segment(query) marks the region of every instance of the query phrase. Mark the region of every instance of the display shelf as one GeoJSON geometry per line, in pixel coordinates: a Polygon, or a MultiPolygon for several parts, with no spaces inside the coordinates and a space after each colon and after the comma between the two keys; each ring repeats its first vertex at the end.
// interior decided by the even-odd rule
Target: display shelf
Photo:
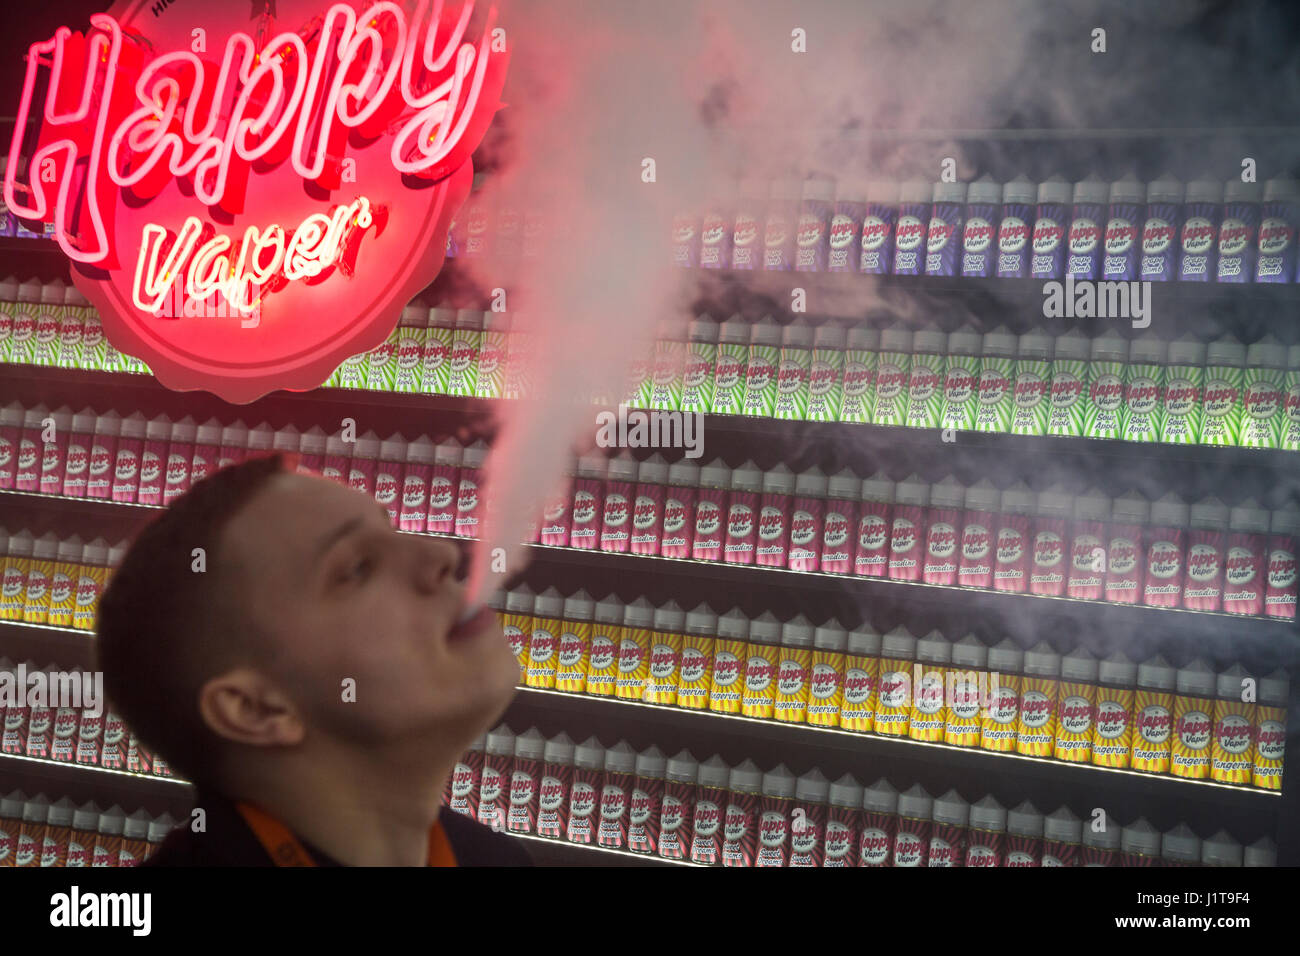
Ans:
{"type": "Polygon", "coordinates": [[[15,661],[32,660],[42,667],[52,660],[65,669],[78,666],[93,671],[95,660],[95,637],[93,632],[49,625],[7,620],[0,622],[0,655],[15,661]]]}
{"type": "Polygon", "coordinates": [[[36,770],[47,776],[74,776],[93,775],[120,781],[131,781],[145,786],[156,785],[177,788],[191,788],[190,782],[176,777],[163,777],[70,762],[55,761],[43,758],[35,758],[22,755],[0,754],[0,769],[7,769],[15,775],[25,769],[36,770]]]}
{"type": "Polygon", "coordinates": [[[635,851],[590,845],[576,844],[531,834],[511,833],[507,834],[525,843],[535,863],[547,865],[614,866],[656,865],[700,868],[704,865],[686,860],[673,860],[635,851]]]}

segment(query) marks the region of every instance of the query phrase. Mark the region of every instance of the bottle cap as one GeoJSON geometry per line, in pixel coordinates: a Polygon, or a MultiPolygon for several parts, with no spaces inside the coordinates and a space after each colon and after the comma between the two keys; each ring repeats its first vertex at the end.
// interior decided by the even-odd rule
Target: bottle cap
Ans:
{"type": "Polygon", "coordinates": [[[1076,648],[1061,659],[1061,679],[1064,680],[1094,683],[1098,680],[1099,664],[1096,658],[1084,648],[1076,648]]]}
{"type": "Polygon", "coordinates": [[[1286,672],[1280,669],[1271,673],[1260,680],[1258,687],[1259,702],[1268,706],[1285,707],[1289,690],[1289,678],[1286,672]]]}
{"type": "Polygon", "coordinates": [[[1194,528],[1223,531],[1228,527],[1229,509],[1222,501],[1215,497],[1209,496],[1191,505],[1189,526],[1194,528]]]}
{"type": "Polygon", "coordinates": [[[1173,492],[1169,492],[1153,503],[1150,510],[1152,526],[1180,528],[1188,526],[1189,508],[1187,504],[1173,492]]]}
{"type": "Polygon", "coordinates": [[[916,642],[916,660],[929,663],[944,664],[948,663],[951,657],[951,643],[937,630],[932,630],[930,633],[916,642]]]}
{"type": "Polygon", "coordinates": [[[965,489],[964,500],[964,506],[969,511],[980,511],[991,512],[997,510],[1000,496],[998,489],[987,479],[982,478],[973,485],[965,489]]]}
{"type": "Polygon", "coordinates": [[[708,636],[716,636],[717,630],[718,616],[707,603],[701,603],[685,615],[685,633],[693,635],[708,636]]]}
{"type": "Polygon", "coordinates": [[[1055,343],[1055,359],[1062,360],[1084,361],[1089,358],[1091,347],[1091,341],[1079,331],[1072,330],[1056,337],[1055,343]]]}
{"type": "Polygon", "coordinates": [[[1113,204],[1121,203],[1138,204],[1145,202],[1147,194],[1147,185],[1137,181],[1131,174],[1124,178],[1111,183],[1109,191],[1109,202],[1113,204]]]}
{"type": "Polygon", "coordinates": [[[1113,332],[1109,332],[1092,339],[1090,354],[1093,361],[1128,361],[1129,345],[1127,341],[1113,332]]]}
{"type": "Polygon", "coordinates": [[[1039,330],[1035,330],[1021,334],[1018,338],[1017,354],[1019,358],[1026,359],[1048,360],[1052,358],[1056,340],[1054,336],[1039,330]]]}
{"type": "Polygon", "coordinates": [[[1056,175],[1039,184],[1037,195],[1037,202],[1041,204],[1054,204],[1065,205],[1070,202],[1072,191],[1071,184],[1056,175]]]}
{"type": "Polygon", "coordinates": [[[665,777],[670,781],[688,783],[695,783],[699,775],[699,763],[688,750],[683,749],[666,761],[665,777]]]}
{"type": "Polygon", "coordinates": [[[1270,179],[1265,182],[1263,197],[1264,202],[1278,201],[1283,202],[1294,202],[1300,198],[1300,182],[1293,179],[1270,179]]]}
{"type": "Polygon", "coordinates": [[[818,467],[814,466],[796,475],[794,483],[794,493],[799,496],[820,498],[825,497],[828,489],[828,479],[818,467]]]}
{"type": "Polygon", "coordinates": [[[940,182],[934,184],[932,190],[933,201],[937,203],[965,203],[967,199],[967,184],[962,182],[940,182]]]}
{"type": "MultiPolygon", "coordinates": [[[[301,434],[300,449],[304,455],[325,455],[327,438],[320,426],[313,426],[301,434]]],[[[407,461],[431,462],[433,443],[424,435],[419,440],[425,444],[411,443],[408,447],[407,461]],[[427,446],[429,458],[411,458],[413,451],[418,447],[422,450],[427,446]]],[[[196,440],[197,444],[217,444],[220,439],[220,425],[213,420],[198,428],[196,440]],[[211,425],[216,427],[216,438],[210,430],[205,432],[211,425]]]]}
{"type": "Polygon", "coordinates": [[[1217,866],[1240,867],[1243,861],[1243,850],[1242,845],[1221,829],[1202,843],[1201,854],[1201,861],[1204,866],[1217,866]]]}
{"type": "Polygon", "coordinates": [[[954,667],[973,668],[983,669],[987,666],[989,650],[974,634],[968,634],[951,645],[951,662],[954,667]]]}
{"type": "MultiPolygon", "coordinates": [[[[897,485],[882,472],[877,473],[862,480],[860,495],[861,500],[882,503],[892,503],[895,499],[897,485]]],[[[921,483],[927,495],[928,493],[928,486],[921,483]]]]}
{"type": "Polygon", "coordinates": [[[850,500],[857,498],[861,487],[861,481],[851,469],[846,468],[828,478],[826,496],[833,499],[850,500]]]}
{"type": "Polygon", "coordinates": [[[935,822],[955,826],[966,826],[969,816],[970,804],[959,795],[956,790],[951,789],[933,800],[932,813],[935,822]]]}
{"type": "Polygon", "coordinates": [[[1293,509],[1280,509],[1272,512],[1270,529],[1272,534],[1285,535],[1300,535],[1300,511],[1293,509]]]}
{"type": "Polygon", "coordinates": [[[1183,366],[1200,367],[1205,365],[1207,348],[1204,343],[1184,336],[1169,343],[1168,352],[1168,361],[1171,366],[1183,366]]]}
{"type": "Polygon", "coordinates": [[[1137,670],[1137,685],[1140,687],[1159,690],[1173,690],[1176,683],[1176,670],[1162,657],[1158,655],[1139,664],[1137,670]]]}
{"type": "Polygon", "coordinates": [[[1157,338],[1149,334],[1145,334],[1132,341],[1129,346],[1129,362],[1136,364],[1163,364],[1166,360],[1168,349],[1168,344],[1165,340],[1157,338]]]}
{"type": "Polygon", "coordinates": [[[508,591],[505,598],[505,611],[512,613],[533,614],[536,597],[531,589],[524,583],[508,591]]]}
{"type": "Polygon", "coordinates": [[[1118,524],[1146,524],[1150,517],[1150,503],[1140,494],[1135,490],[1131,490],[1113,500],[1111,508],[1111,520],[1118,524]]]}
{"type": "Polygon", "coordinates": [[[970,184],[967,193],[967,203],[972,204],[998,204],[1002,203],[1003,188],[1001,183],[993,181],[991,176],[986,174],[970,184]]]}
{"type": "Polygon", "coordinates": [[[933,798],[918,784],[914,784],[912,787],[898,795],[897,812],[899,816],[915,819],[927,820],[932,818],[933,798]]]}
{"type": "Polygon", "coordinates": [[[913,354],[943,354],[946,350],[948,336],[939,329],[923,328],[915,331],[913,335],[913,354]]]}
{"type": "Polygon", "coordinates": [[[515,736],[507,725],[502,724],[488,732],[485,750],[489,754],[501,756],[513,756],[515,736]]]}
{"type": "Polygon", "coordinates": [[[738,344],[745,345],[749,344],[751,336],[750,325],[737,313],[720,325],[718,337],[719,344],[738,344]]]}
{"type": "Polygon", "coordinates": [[[599,623],[609,625],[622,625],[625,611],[624,604],[615,594],[611,593],[595,604],[594,620],[599,623]]]}
{"type": "Polygon", "coordinates": [[[700,487],[707,488],[729,488],[731,479],[730,469],[721,458],[715,458],[714,460],[700,469],[700,487]]]}
{"type": "MultiPolygon", "coordinates": [[[[145,436],[148,440],[165,441],[171,437],[172,425],[167,416],[160,414],[146,423],[145,436]]],[[[264,449],[269,447],[269,425],[266,432],[268,444],[261,447],[264,449]]],[[[56,411],[56,428],[59,425],[56,411]]],[[[250,448],[254,447],[250,439],[250,448]]]]}
{"type": "Polygon", "coordinates": [[[997,832],[1005,831],[1007,822],[1007,810],[995,799],[991,795],[984,797],[970,806],[970,826],[974,829],[997,832]]]}
{"type": "Polygon", "coordinates": [[[930,490],[930,485],[914,473],[907,478],[897,483],[895,487],[895,503],[902,505],[925,506],[929,504],[930,490]]]}
{"type": "Polygon", "coordinates": [[[782,336],[782,342],[783,348],[796,349],[807,349],[812,346],[813,336],[813,330],[807,326],[796,324],[792,324],[785,327],[782,336]]]}
{"type": "Polygon", "coordinates": [[[831,783],[828,789],[828,803],[834,806],[856,808],[862,807],[864,803],[864,789],[851,774],[846,773],[835,781],[831,783]]]}
{"type": "Polygon", "coordinates": [[[782,625],[781,630],[780,642],[783,646],[798,647],[811,647],[813,643],[813,626],[804,615],[798,614],[782,625]]]}
{"type": "Polygon", "coordinates": [[[608,460],[607,475],[609,481],[634,482],[637,478],[639,463],[625,450],[608,460]]]}
{"type": "Polygon", "coordinates": [[[845,349],[846,335],[844,327],[831,323],[820,325],[815,331],[813,342],[814,348],[819,350],[823,349],[839,351],[845,349]]]}
{"type": "Polygon", "coordinates": [[[775,616],[769,611],[765,611],[749,621],[749,642],[754,643],[775,645],[779,642],[781,625],[775,616]]]}
{"type": "Polygon", "coordinates": [[[534,760],[544,759],[544,754],[547,742],[543,735],[534,727],[532,727],[515,738],[515,757],[520,758],[534,760]]]}
{"type": "Polygon", "coordinates": [[[973,328],[966,325],[949,334],[947,344],[948,354],[955,355],[974,356],[979,354],[984,336],[973,328]]]}
{"type": "Polygon", "coordinates": [[[1069,517],[1073,507],[1073,498],[1059,485],[1055,485],[1039,493],[1037,497],[1037,514],[1046,517],[1069,517]]]}
{"type": "Polygon", "coordinates": [[[1242,700],[1243,682],[1251,676],[1240,663],[1235,663],[1217,675],[1215,686],[1216,696],[1221,699],[1230,700],[1242,700]]]}
{"type": "Polygon", "coordinates": [[[762,473],[752,461],[747,460],[731,472],[731,489],[740,491],[757,492],[761,489],[763,477],[762,473]]]}
{"type": "Polygon", "coordinates": [[[605,749],[596,736],[592,735],[574,748],[573,766],[587,769],[600,769],[604,767],[605,755],[605,749]]]}
{"type": "Polygon", "coordinates": [[[1082,821],[1067,808],[1063,806],[1044,817],[1043,828],[1043,836],[1045,840],[1077,845],[1081,841],[1082,821]]]}
{"type": "Polygon", "coordinates": [[[569,766],[573,764],[575,752],[575,744],[563,731],[546,741],[543,750],[543,760],[547,763],[569,766]]]}
{"type": "Polygon", "coordinates": [[[1144,817],[1139,819],[1121,829],[1121,850],[1126,853],[1130,853],[1148,856],[1159,856],[1161,847],[1161,834],[1144,817]]]}
{"type": "Polygon", "coordinates": [[[930,485],[929,504],[935,508],[962,509],[965,501],[966,489],[950,475],[940,481],[930,485]]]}
{"type": "Polygon", "coordinates": [[[631,774],[635,772],[636,751],[624,740],[620,740],[613,746],[605,750],[604,767],[607,772],[631,774]]]}
{"type": "Polygon", "coordinates": [[[749,793],[760,793],[762,782],[762,772],[754,762],[747,758],[731,770],[728,788],[734,792],[749,793]]]}
{"type": "Polygon", "coordinates": [[[657,631],[668,633],[680,633],[683,629],[686,615],[682,608],[673,601],[669,601],[653,610],[653,628],[657,631]]]}
{"type": "Polygon", "coordinates": [[[74,562],[79,561],[84,549],[84,543],[79,536],[74,535],[59,541],[56,550],[56,559],[60,562],[74,562]]]}
{"type": "Polygon", "coordinates": [[[640,483],[664,484],[668,478],[669,466],[657,452],[638,464],[637,479],[640,483]]]}
{"type": "Polygon", "coordinates": [[[1244,848],[1243,866],[1250,867],[1275,867],[1277,855],[1276,845],[1271,838],[1264,836],[1251,845],[1244,848]]]}
{"type": "Polygon", "coordinates": [[[795,799],[801,802],[820,804],[826,803],[830,784],[818,770],[814,768],[798,778],[795,784],[795,799]]]}
{"type": "Polygon", "coordinates": [[[637,754],[634,765],[637,776],[648,778],[665,778],[667,758],[656,746],[651,746],[637,754]]]}
{"type": "Polygon", "coordinates": [[[781,339],[781,328],[770,315],[764,315],[760,320],[751,326],[751,344],[759,346],[779,346],[781,339]]]}
{"type": "Polygon", "coordinates": [[[904,626],[900,625],[883,635],[881,642],[881,657],[905,660],[915,660],[917,640],[904,626]]]}
{"type": "Polygon", "coordinates": [[[687,459],[682,459],[668,467],[668,484],[681,487],[693,487],[698,486],[701,468],[698,463],[687,459]]]}
{"type": "Polygon", "coordinates": [[[1013,674],[1020,673],[1023,669],[1024,651],[1009,638],[1005,638],[997,644],[989,648],[988,655],[988,667],[990,671],[1013,674]]]}
{"type": "Polygon", "coordinates": [[[913,332],[909,329],[896,326],[892,326],[881,330],[879,347],[881,352],[910,353],[913,349],[913,332]]]}
{"type": "Polygon", "coordinates": [[[746,615],[737,607],[719,616],[717,624],[717,635],[719,639],[740,640],[748,640],[750,629],[750,622],[746,615]]]}
{"type": "Polygon", "coordinates": [[[874,657],[880,655],[882,644],[882,637],[869,623],[865,622],[848,633],[846,641],[846,653],[869,657],[874,657]]]}
{"type": "Polygon", "coordinates": [[[1075,519],[1083,521],[1106,521],[1112,519],[1111,499],[1098,488],[1091,488],[1074,500],[1073,510],[1075,519]]]}
{"type": "Polygon", "coordinates": [[[1073,192],[1073,202],[1084,204],[1105,204],[1111,190],[1107,184],[1094,175],[1090,175],[1086,178],[1076,183],[1073,192]]]}
{"type": "Polygon", "coordinates": [[[931,183],[920,181],[910,181],[900,184],[898,195],[899,204],[909,204],[928,203],[932,202],[933,188],[931,183]]]}
{"type": "MultiPolygon", "coordinates": [[[[885,778],[881,778],[866,788],[862,788],[861,806],[868,811],[892,814],[900,811],[899,798],[899,793],[885,778]]],[[[929,811],[928,806],[926,810],[927,816],[929,811]]]]}
{"type": "Polygon", "coordinates": [[[1003,192],[1002,203],[1007,204],[1030,205],[1035,203],[1038,195],[1038,186],[1022,174],[1003,184],[1003,192]]]}
{"type": "Polygon", "coordinates": [[[1001,509],[1004,513],[1023,515],[1030,515],[1034,513],[1036,508],[1036,495],[1023,481],[1018,483],[1003,490],[1001,494],[1001,509]]]}
{"type": "Polygon", "coordinates": [[[571,621],[588,621],[592,620],[595,604],[592,598],[585,590],[580,589],[564,599],[562,607],[563,619],[571,621]]]}
{"type": "Polygon", "coordinates": [[[699,785],[718,788],[725,788],[729,785],[731,774],[731,768],[716,754],[699,765],[698,780],[699,785]]]}
{"type": "Polygon", "coordinates": [[[847,644],[848,631],[836,618],[831,618],[823,624],[815,627],[813,644],[816,649],[837,652],[843,652],[847,644]]]}
{"type": "Polygon", "coordinates": [[[1013,357],[1016,353],[1018,337],[1002,326],[1000,326],[982,335],[981,355],[991,357],[1013,357]]]}
{"type": "Polygon", "coordinates": [[[1280,343],[1271,335],[1267,335],[1246,348],[1246,363],[1247,367],[1285,368],[1287,363],[1287,347],[1280,343]]]}
{"type": "Polygon", "coordinates": [[[719,323],[706,313],[702,313],[691,320],[689,327],[689,341],[693,342],[716,343],[718,339],[719,323]]]}
{"type": "Polygon", "coordinates": [[[58,540],[54,532],[48,532],[34,540],[32,551],[32,559],[38,561],[51,561],[56,559],[58,547],[58,540]]]}
{"type": "Polygon", "coordinates": [[[1176,689],[1179,694],[1193,695],[1200,697],[1209,697],[1213,695],[1216,685],[1216,676],[1209,666],[1198,658],[1177,670],[1176,689]]]}
{"type": "Polygon", "coordinates": [[[623,624],[627,627],[647,629],[652,626],[654,615],[654,608],[646,598],[643,596],[625,605],[623,624]]]}
{"type": "Polygon", "coordinates": [[[1126,657],[1121,651],[1116,651],[1098,663],[1098,679],[1101,684],[1123,687],[1131,687],[1136,683],[1137,665],[1126,657]]]}
{"type": "Polygon", "coordinates": [[[1206,349],[1206,367],[1226,366],[1231,367],[1242,367],[1245,363],[1245,346],[1234,337],[1230,335],[1226,335],[1209,343],[1206,349]]]}
{"type": "MultiPolygon", "coordinates": [[[[854,350],[876,351],[881,349],[882,334],[879,329],[863,326],[856,326],[848,330],[847,337],[847,349],[854,350]]],[[[909,335],[909,345],[910,349],[910,332],[909,335]]]]}
{"type": "Polygon", "coordinates": [[[1025,674],[1052,677],[1057,677],[1060,671],[1060,655],[1045,641],[1040,641],[1024,654],[1024,662],[1023,669],[1025,674]]]}
{"type": "Polygon", "coordinates": [[[1036,838],[1041,837],[1044,825],[1044,817],[1030,801],[1026,800],[1016,807],[1008,811],[1006,819],[1006,827],[1008,834],[1036,838]]]}
{"type": "Polygon", "coordinates": [[[765,796],[789,799],[793,797],[795,793],[796,781],[794,775],[782,764],[762,774],[761,781],[761,791],[765,796]]]}
{"type": "Polygon", "coordinates": [[[795,489],[795,477],[788,467],[783,464],[779,464],[763,473],[761,483],[761,489],[764,494],[779,494],[790,495],[795,489]]]}

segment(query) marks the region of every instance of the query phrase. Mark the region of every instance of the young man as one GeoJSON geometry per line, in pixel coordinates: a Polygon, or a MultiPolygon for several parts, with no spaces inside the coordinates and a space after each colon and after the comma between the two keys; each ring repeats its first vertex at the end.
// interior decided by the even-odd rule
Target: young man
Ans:
{"type": "Polygon", "coordinates": [[[397,532],[377,502],[326,478],[295,473],[276,455],[231,466],[199,482],[139,534],[102,596],[98,622],[99,659],[110,701],[136,734],[197,786],[205,827],[178,827],[149,862],[155,865],[320,865],[393,866],[519,864],[530,862],[518,841],[440,807],[444,784],[460,753],[501,715],[513,695],[519,669],[494,612],[487,608],[460,623],[465,604],[457,573],[460,551],[449,541],[397,532]]]}

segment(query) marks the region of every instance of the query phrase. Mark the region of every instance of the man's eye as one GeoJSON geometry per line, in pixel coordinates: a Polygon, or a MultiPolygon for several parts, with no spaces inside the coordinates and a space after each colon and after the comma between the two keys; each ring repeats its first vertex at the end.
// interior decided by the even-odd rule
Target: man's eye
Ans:
{"type": "Polygon", "coordinates": [[[370,557],[366,556],[353,561],[347,566],[342,578],[346,581],[355,583],[367,579],[373,570],[374,562],[370,557]]]}

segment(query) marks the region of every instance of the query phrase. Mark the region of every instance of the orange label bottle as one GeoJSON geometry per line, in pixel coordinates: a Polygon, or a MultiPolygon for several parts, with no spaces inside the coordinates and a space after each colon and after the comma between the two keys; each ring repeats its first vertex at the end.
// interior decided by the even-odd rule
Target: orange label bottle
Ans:
{"type": "Polygon", "coordinates": [[[1099,662],[1097,691],[1091,762],[1098,766],[1126,768],[1130,765],[1133,737],[1136,665],[1120,652],[1116,652],[1099,662]]]}
{"type": "Polygon", "coordinates": [[[951,644],[936,630],[917,642],[916,649],[917,662],[913,671],[913,697],[909,720],[908,736],[914,740],[925,742],[939,742],[943,740],[947,714],[946,689],[947,665],[951,657],[951,644]]]}
{"type": "Polygon", "coordinates": [[[833,619],[814,629],[813,648],[810,660],[809,693],[806,715],[806,722],[812,726],[834,727],[838,725],[842,703],[845,674],[845,649],[848,631],[837,621],[833,619]]]}
{"type": "Polygon", "coordinates": [[[506,593],[504,605],[505,612],[502,616],[503,630],[508,643],[520,667],[520,681],[522,684],[528,663],[529,647],[533,630],[533,610],[535,597],[532,591],[524,584],[506,593]]]}
{"type": "Polygon", "coordinates": [[[1047,757],[1051,755],[1055,741],[1056,715],[1059,687],[1060,655],[1045,642],[1041,641],[1025,653],[1019,704],[1016,753],[1028,756],[1047,757]]]}
{"type": "Polygon", "coordinates": [[[50,608],[51,586],[55,567],[57,551],[57,540],[53,533],[48,533],[34,542],[31,562],[27,579],[22,620],[28,623],[43,624],[47,622],[50,608]]]}
{"type": "Polygon", "coordinates": [[[63,627],[72,627],[75,604],[75,587],[80,575],[80,560],[84,545],[81,539],[75,535],[59,542],[56,555],[56,562],[50,579],[50,601],[47,622],[50,626],[63,627]]]}
{"type": "Polygon", "coordinates": [[[625,606],[624,625],[620,633],[615,694],[619,699],[642,701],[648,689],[649,677],[649,658],[654,610],[648,599],[641,597],[625,606]]]}
{"type": "Polygon", "coordinates": [[[680,662],[683,646],[684,611],[674,602],[670,601],[654,611],[649,661],[649,684],[645,697],[646,702],[664,705],[674,705],[677,699],[680,677],[680,662]]]}
{"type": "Polygon", "coordinates": [[[1175,776],[1190,779],[1205,779],[1209,777],[1214,703],[1213,698],[1217,677],[1203,661],[1196,660],[1177,671],[1173,717],[1174,721],[1170,771],[1175,776]]]}
{"type": "Polygon", "coordinates": [[[749,644],[745,663],[741,713],[748,717],[769,719],[773,716],[777,684],[776,680],[779,649],[780,624],[771,612],[765,611],[750,622],[749,644]]]}
{"type": "Polygon", "coordinates": [[[781,642],[777,665],[777,684],[774,705],[774,716],[776,720],[788,723],[804,723],[806,718],[811,679],[813,626],[803,615],[797,615],[781,627],[781,642]]]}
{"type": "Polygon", "coordinates": [[[844,653],[842,700],[838,717],[839,728],[867,734],[874,729],[877,709],[880,668],[881,636],[869,625],[864,624],[848,634],[844,653]]]}
{"type": "Polygon", "coordinates": [[[585,590],[579,590],[565,599],[563,607],[563,619],[561,623],[555,681],[555,689],[571,693],[582,693],[586,688],[593,624],[594,603],[585,590]]]}
{"type": "Polygon", "coordinates": [[[1257,724],[1255,734],[1256,745],[1252,779],[1253,786],[1278,791],[1281,787],[1286,737],[1286,708],[1289,691],[1289,682],[1286,672],[1279,670],[1263,678],[1259,683],[1259,698],[1256,716],[1257,724]]]}
{"type": "Polygon", "coordinates": [[[77,629],[90,631],[94,629],[99,597],[103,591],[107,575],[108,545],[102,538],[97,538],[84,547],[78,571],[78,576],[74,589],[74,606],[72,626],[77,629]]]}
{"type": "Polygon", "coordinates": [[[676,703],[678,707],[695,710],[708,709],[712,677],[718,617],[707,604],[702,604],[686,614],[680,662],[676,703]]]}
{"type": "Polygon", "coordinates": [[[31,555],[34,542],[30,532],[23,531],[9,537],[8,552],[3,561],[3,577],[0,586],[0,620],[21,620],[24,615],[27,579],[31,569],[31,555]]]}
{"type": "Polygon", "coordinates": [[[709,709],[714,712],[728,714],[737,714],[741,713],[744,681],[744,672],[748,654],[749,620],[736,608],[719,617],[718,621],[710,688],[709,709]]]}
{"type": "Polygon", "coordinates": [[[1176,671],[1161,657],[1157,656],[1140,664],[1137,669],[1137,680],[1134,704],[1134,722],[1131,766],[1134,770],[1152,773],[1168,773],[1170,764],[1173,739],[1173,692],[1176,681],[1176,671]]]}
{"type": "Polygon", "coordinates": [[[609,697],[614,695],[618,671],[618,652],[625,610],[624,603],[613,594],[596,603],[595,608],[586,681],[586,693],[595,696],[609,697]]]}
{"type": "Polygon", "coordinates": [[[533,627],[529,642],[525,672],[525,682],[527,686],[539,689],[554,689],[560,637],[562,626],[563,598],[555,588],[549,587],[535,598],[533,613],[533,627]]]}
{"type": "Polygon", "coordinates": [[[1257,710],[1255,701],[1244,702],[1245,682],[1250,678],[1240,664],[1235,664],[1217,676],[1214,708],[1210,776],[1216,782],[1232,784],[1249,784],[1253,775],[1257,710]]]}
{"type": "Polygon", "coordinates": [[[912,705],[913,675],[917,640],[905,627],[900,626],[885,634],[882,639],[875,726],[875,732],[882,735],[904,737],[908,735],[912,705]]]}
{"type": "Polygon", "coordinates": [[[951,665],[948,670],[946,683],[948,697],[943,739],[948,744],[965,747],[979,747],[985,694],[988,683],[987,663],[989,650],[972,633],[953,643],[951,650],[951,665]]]}
{"type": "Polygon", "coordinates": [[[1098,662],[1086,649],[1077,648],[1062,659],[1056,718],[1055,758],[1067,762],[1086,763],[1091,761],[1098,673],[1098,662]]]}
{"type": "Polygon", "coordinates": [[[1010,753],[1015,751],[1018,733],[1018,720],[1021,689],[1021,674],[1024,654],[1020,647],[1007,637],[988,651],[988,680],[984,706],[981,715],[980,749],[996,752],[1010,753]]]}

